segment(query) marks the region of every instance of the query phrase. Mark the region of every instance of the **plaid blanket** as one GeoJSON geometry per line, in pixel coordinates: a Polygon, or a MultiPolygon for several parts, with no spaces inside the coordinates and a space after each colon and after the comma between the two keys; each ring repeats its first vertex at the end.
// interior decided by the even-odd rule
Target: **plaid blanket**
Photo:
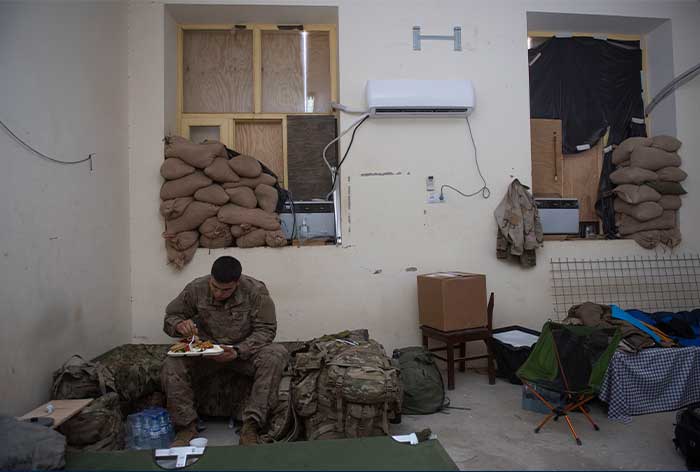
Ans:
{"type": "Polygon", "coordinates": [[[684,348],[654,348],[646,349],[634,354],[616,351],[610,363],[598,397],[609,404],[608,419],[629,423],[632,416],[677,410],[700,401],[700,347],[686,347],[684,348]]]}

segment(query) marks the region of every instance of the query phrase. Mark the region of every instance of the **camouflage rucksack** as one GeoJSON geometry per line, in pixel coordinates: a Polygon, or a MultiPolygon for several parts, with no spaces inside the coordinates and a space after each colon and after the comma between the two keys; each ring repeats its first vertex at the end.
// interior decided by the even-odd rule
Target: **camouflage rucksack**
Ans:
{"type": "Polygon", "coordinates": [[[73,355],[53,375],[53,382],[51,394],[51,399],[70,399],[95,398],[105,394],[109,391],[116,391],[114,377],[111,371],[98,362],[88,362],[78,355],[73,355]]]}
{"type": "Polygon", "coordinates": [[[59,427],[58,431],[65,436],[68,444],[68,450],[102,451],[124,449],[124,429],[118,393],[111,392],[96,399],[75,416],[59,427]]]}
{"type": "Polygon", "coordinates": [[[295,377],[292,398],[296,413],[304,419],[306,438],[310,440],[341,438],[352,438],[388,434],[388,421],[400,413],[402,390],[397,369],[392,364],[381,345],[374,341],[356,341],[345,338],[311,341],[308,352],[297,354],[294,360],[295,377]]]}

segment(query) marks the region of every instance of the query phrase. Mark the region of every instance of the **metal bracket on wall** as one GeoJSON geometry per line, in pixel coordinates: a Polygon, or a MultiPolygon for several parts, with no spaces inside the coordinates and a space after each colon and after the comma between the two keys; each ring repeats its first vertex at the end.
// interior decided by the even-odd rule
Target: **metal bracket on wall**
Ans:
{"type": "Polygon", "coordinates": [[[442,35],[421,35],[421,28],[418,26],[413,26],[413,50],[417,51],[421,50],[421,40],[439,40],[454,41],[454,51],[462,51],[461,38],[461,27],[457,26],[453,29],[454,32],[452,36],[442,35]]]}

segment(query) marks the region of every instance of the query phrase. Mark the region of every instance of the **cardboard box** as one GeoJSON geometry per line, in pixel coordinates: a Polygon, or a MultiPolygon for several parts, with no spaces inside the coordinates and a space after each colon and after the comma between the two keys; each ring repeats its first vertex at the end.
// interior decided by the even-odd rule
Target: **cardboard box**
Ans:
{"type": "Polygon", "coordinates": [[[440,272],[428,274],[418,275],[417,280],[420,324],[444,331],[449,331],[481,327],[485,327],[487,323],[487,307],[485,275],[460,272],[440,272]]]}

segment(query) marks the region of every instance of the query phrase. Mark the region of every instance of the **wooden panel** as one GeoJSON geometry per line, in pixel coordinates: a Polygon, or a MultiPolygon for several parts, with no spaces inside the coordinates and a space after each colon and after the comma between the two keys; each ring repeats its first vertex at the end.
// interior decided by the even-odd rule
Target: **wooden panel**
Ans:
{"type": "Polygon", "coordinates": [[[304,80],[302,62],[302,34],[297,31],[262,31],[262,41],[261,45],[262,63],[262,112],[304,112],[304,80]]]}
{"type": "Polygon", "coordinates": [[[285,171],[283,149],[283,142],[282,121],[266,121],[258,120],[256,121],[235,121],[235,138],[236,140],[234,149],[238,152],[252,156],[264,163],[283,181],[285,176],[285,171]]]}
{"type": "Polygon", "coordinates": [[[197,143],[201,143],[205,141],[221,141],[221,126],[189,126],[189,138],[192,142],[197,143]]]}
{"type": "Polygon", "coordinates": [[[221,31],[206,31],[188,30],[184,32],[183,45],[183,112],[188,113],[206,113],[249,112],[253,111],[253,32],[249,30],[221,31]]]}
{"type": "MultiPolygon", "coordinates": [[[[287,117],[288,149],[288,188],[292,193],[295,200],[308,200],[316,198],[324,198],[331,189],[330,173],[321,156],[323,148],[336,137],[337,133],[336,117],[332,116],[306,116],[296,115],[287,117]]],[[[329,162],[335,166],[337,162],[337,145],[329,148],[327,155],[329,162]]]]}
{"type": "Polygon", "coordinates": [[[53,400],[40,406],[26,414],[18,418],[21,420],[29,419],[35,417],[48,417],[53,419],[54,423],[51,427],[55,429],[66,421],[74,416],[93,401],[92,397],[85,399],[53,400]],[[50,402],[54,407],[53,413],[47,415],[46,407],[50,402]]]}
{"type": "Polygon", "coordinates": [[[561,139],[562,133],[561,120],[532,119],[531,122],[532,193],[535,197],[563,197],[563,168],[562,143],[561,139]]]}
{"type": "Polygon", "coordinates": [[[332,111],[330,106],[331,98],[331,79],[330,75],[331,69],[330,44],[328,32],[309,32],[307,38],[307,96],[314,96],[314,109],[308,111],[328,113],[332,111]]]}
{"type": "Polygon", "coordinates": [[[597,197],[603,157],[602,148],[602,138],[597,144],[590,149],[580,153],[564,155],[564,176],[563,180],[564,186],[564,197],[569,197],[578,198],[580,210],[580,221],[593,222],[599,221],[595,209],[595,204],[597,197]]]}
{"type": "Polygon", "coordinates": [[[232,120],[228,118],[218,117],[194,117],[185,115],[181,121],[181,134],[182,136],[195,142],[200,142],[204,139],[209,139],[218,140],[228,147],[232,147],[232,120]]]}

